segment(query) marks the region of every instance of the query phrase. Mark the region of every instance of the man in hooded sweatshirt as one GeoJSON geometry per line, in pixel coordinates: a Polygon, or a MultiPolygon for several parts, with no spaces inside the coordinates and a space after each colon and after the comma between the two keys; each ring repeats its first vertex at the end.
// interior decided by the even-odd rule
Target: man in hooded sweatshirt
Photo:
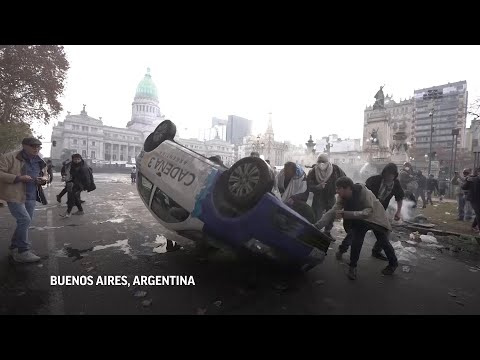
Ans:
{"type": "Polygon", "coordinates": [[[65,170],[67,194],[68,198],[67,203],[67,209],[66,213],[60,216],[67,218],[70,217],[73,207],[76,206],[78,210],[74,215],[82,215],[84,214],[80,198],[81,191],[89,189],[91,184],[90,179],[90,173],[87,165],[82,158],[80,154],[72,154],[72,161],[67,165],[65,170]]]}
{"type": "MultiPolygon", "coordinates": [[[[340,167],[330,162],[326,154],[322,154],[317,158],[317,163],[309,172],[307,177],[308,191],[314,194],[312,203],[312,207],[314,211],[316,220],[318,221],[326,211],[330,210],[335,203],[335,183],[337,179],[346,175],[340,167]]],[[[333,219],[325,228],[325,234],[331,237],[330,231],[333,227],[333,219]]]]}
{"type": "MultiPolygon", "coordinates": [[[[369,177],[366,181],[365,185],[375,196],[383,206],[386,211],[392,198],[394,196],[397,203],[397,210],[394,216],[394,220],[396,221],[400,220],[400,217],[404,195],[404,192],[398,179],[398,167],[393,163],[389,163],[383,168],[381,175],[376,175],[369,177]]],[[[343,253],[347,251],[351,244],[352,240],[352,233],[346,230],[347,235],[342,243],[339,247],[337,254],[337,259],[341,259],[343,253]]],[[[372,256],[382,260],[388,260],[386,256],[381,253],[382,249],[381,242],[377,239],[373,248],[372,249],[372,256]]]]}
{"type": "Polygon", "coordinates": [[[344,219],[344,225],[352,235],[352,246],[350,254],[350,267],[347,275],[350,279],[355,280],[357,276],[357,264],[366,232],[372,230],[384,251],[390,264],[382,270],[382,274],[387,275],[392,275],[395,271],[398,265],[398,261],[396,257],[395,252],[389,240],[389,236],[392,229],[384,208],[380,201],[365,185],[359,184],[354,184],[350,178],[346,177],[340,177],[336,182],[337,200],[335,204],[315,225],[318,229],[322,229],[328,223],[336,219],[344,219]]]}

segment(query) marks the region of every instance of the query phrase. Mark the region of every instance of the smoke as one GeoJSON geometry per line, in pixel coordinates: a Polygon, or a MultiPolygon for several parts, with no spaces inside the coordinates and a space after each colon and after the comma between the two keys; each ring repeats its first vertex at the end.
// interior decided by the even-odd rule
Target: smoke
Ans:
{"type": "MultiPolygon", "coordinates": [[[[415,208],[413,207],[415,204],[414,202],[410,200],[404,199],[403,202],[401,212],[401,218],[402,220],[411,221],[416,216],[415,212],[415,208]]],[[[387,214],[390,219],[394,219],[393,218],[397,210],[397,202],[396,202],[394,197],[392,197],[392,198],[387,209],[387,214]]]]}

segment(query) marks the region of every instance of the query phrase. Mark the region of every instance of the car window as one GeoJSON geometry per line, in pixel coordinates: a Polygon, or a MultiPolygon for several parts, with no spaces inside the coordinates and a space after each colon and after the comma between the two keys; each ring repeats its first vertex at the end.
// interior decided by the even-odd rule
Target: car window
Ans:
{"type": "Polygon", "coordinates": [[[153,187],[153,183],[151,182],[140,173],[138,173],[139,183],[139,192],[141,196],[147,204],[149,203],[151,192],[153,187]]]}
{"type": "Polygon", "coordinates": [[[176,223],[185,221],[189,217],[190,213],[174,201],[167,195],[158,188],[157,187],[151,206],[151,208],[156,215],[162,220],[168,223],[176,223]]]}

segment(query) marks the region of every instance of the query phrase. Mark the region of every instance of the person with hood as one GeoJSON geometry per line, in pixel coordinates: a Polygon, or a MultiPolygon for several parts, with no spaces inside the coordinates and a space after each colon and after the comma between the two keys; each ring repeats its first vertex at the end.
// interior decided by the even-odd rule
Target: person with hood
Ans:
{"type": "Polygon", "coordinates": [[[435,179],[433,174],[429,174],[429,179],[428,177],[426,185],[427,193],[427,197],[426,202],[428,203],[429,201],[431,205],[433,205],[432,198],[432,193],[434,193],[434,191],[438,192],[439,190],[438,185],[438,181],[435,179]]]}
{"type": "Polygon", "coordinates": [[[11,239],[10,254],[15,262],[27,263],[39,261],[41,259],[30,250],[31,246],[28,231],[33,218],[35,207],[37,201],[46,204],[45,195],[44,197],[42,186],[46,184],[48,180],[47,173],[47,165],[39,155],[42,143],[36,138],[29,137],[22,140],[22,150],[0,154],[0,199],[5,200],[12,215],[16,220],[17,224],[15,231],[11,239]]]}
{"type": "MultiPolygon", "coordinates": [[[[389,262],[388,266],[382,270],[382,274],[387,275],[392,275],[398,266],[398,261],[393,248],[389,240],[389,236],[392,228],[384,207],[379,199],[363,184],[354,184],[350,178],[346,177],[340,177],[336,182],[337,199],[335,205],[314,225],[320,230],[336,218],[344,220],[344,226],[351,234],[352,238],[350,256],[350,264],[347,276],[354,281],[357,276],[357,264],[366,233],[369,229],[373,231],[381,247],[384,251],[389,262]]],[[[336,256],[339,261],[346,250],[341,244],[336,256]]]]}
{"type": "Polygon", "coordinates": [[[417,202],[415,196],[415,194],[418,188],[418,184],[411,165],[409,162],[405,162],[402,169],[399,174],[399,181],[401,186],[404,191],[406,198],[414,202],[414,207],[416,207],[417,202]]]}
{"type": "MultiPolygon", "coordinates": [[[[335,183],[337,179],[346,175],[342,169],[335,164],[332,164],[329,160],[327,154],[322,154],[317,157],[317,162],[313,168],[309,172],[307,177],[308,191],[314,194],[312,203],[312,207],[314,211],[316,220],[319,220],[325,212],[332,208],[335,203],[335,183]]],[[[325,228],[325,234],[331,237],[330,232],[333,227],[333,219],[325,228]]]]}
{"type": "Polygon", "coordinates": [[[419,196],[421,197],[423,205],[423,208],[426,208],[425,192],[426,188],[427,181],[426,177],[421,173],[423,172],[419,170],[417,173],[417,180],[418,186],[417,190],[415,194],[415,201],[417,201],[419,196]]]}
{"type": "Polygon", "coordinates": [[[66,165],[65,173],[66,179],[67,197],[68,195],[66,213],[59,216],[70,218],[73,207],[76,206],[78,210],[74,215],[84,215],[84,213],[80,199],[80,195],[81,191],[89,189],[91,184],[90,175],[90,171],[80,154],[72,154],[72,161],[66,165]]]}
{"type": "MultiPolygon", "coordinates": [[[[402,205],[404,196],[404,192],[400,185],[398,178],[398,172],[397,165],[390,163],[384,167],[381,174],[372,176],[367,179],[365,185],[375,196],[381,203],[386,211],[390,203],[390,201],[394,196],[397,203],[397,210],[394,216],[394,221],[399,221],[401,213],[402,205]]],[[[373,248],[372,249],[372,256],[382,260],[389,260],[381,253],[382,249],[381,242],[377,239],[373,248]]],[[[352,238],[352,234],[345,229],[347,231],[347,235],[341,245],[342,253],[346,252],[351,244],[352,238]]]]}
{"type": "Polygon", "coordinates": [[[307,186],[306,175],[302,168],[299,165],[292,162],[287,162],[276,178],[276,187],[280,192],[282,201],[302,216],[312,223],[315,221],[314,213],[311,207],[306,203],[309,195],[307,186]]]}

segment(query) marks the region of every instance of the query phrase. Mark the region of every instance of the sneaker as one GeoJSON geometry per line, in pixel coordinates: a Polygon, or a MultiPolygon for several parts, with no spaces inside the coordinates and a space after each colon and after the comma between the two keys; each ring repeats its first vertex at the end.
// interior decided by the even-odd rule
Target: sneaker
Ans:
{"type": "Polygon", "coordinates": [[[22,263],[29,263],[36,262],[40,260],[40,258],[31,251],[29,250],[20,253],[17,251],[12,254],[14,261],[22,263]]]}
{"type": "Polygon", "coordinates": [[[393,266],[389,265],[384,269],[382,270],[382,274],[387,275],[393,275],[393,274],[395,271],[397,267],[398,266],[393,266]]]}
{"type": "Polygon", "coordinates": [[[17,248],[12,248],[14,249],[9,249],[9,253],[8,256],[10,257],[14,257],[14,254],[19,251],[18,250],[17,248]]]}
{"type": "Polygon", "coordinates": [[[335,255],[337,260],[342,260],[343,253],[339,251],[337,251],[335,255]]]}
{"type": "Polygon", "coordinates": [[[372,251],[371,256],[381,260],[388,261],[387,257],[380,252],[372,251]]]}
{"type": "Polygon", "coordinates": [[[349,267],[349,269],[347,273],[347,277],[352,280],[356,280],[357,276],[357,268],[355,267],[349,267]]]}
{"type": "Polygon", "coordinates": [[[76,211],[76,212],[72,214],[74,215],[84,215],[84,212],[82,211],[76,211]]]}
{"type": "Polygon", "coordinates": [[[58,203],[61,203],[61,197],[58,195],[56,195],[56,199],[58,203]]]}
{"type": "Polygon", "coordinates": [[[64,218],[69,218],[71,216],[71,212],[70,214],[67,210],[64,214],[60,214],[58,215],[64,218]]]}

